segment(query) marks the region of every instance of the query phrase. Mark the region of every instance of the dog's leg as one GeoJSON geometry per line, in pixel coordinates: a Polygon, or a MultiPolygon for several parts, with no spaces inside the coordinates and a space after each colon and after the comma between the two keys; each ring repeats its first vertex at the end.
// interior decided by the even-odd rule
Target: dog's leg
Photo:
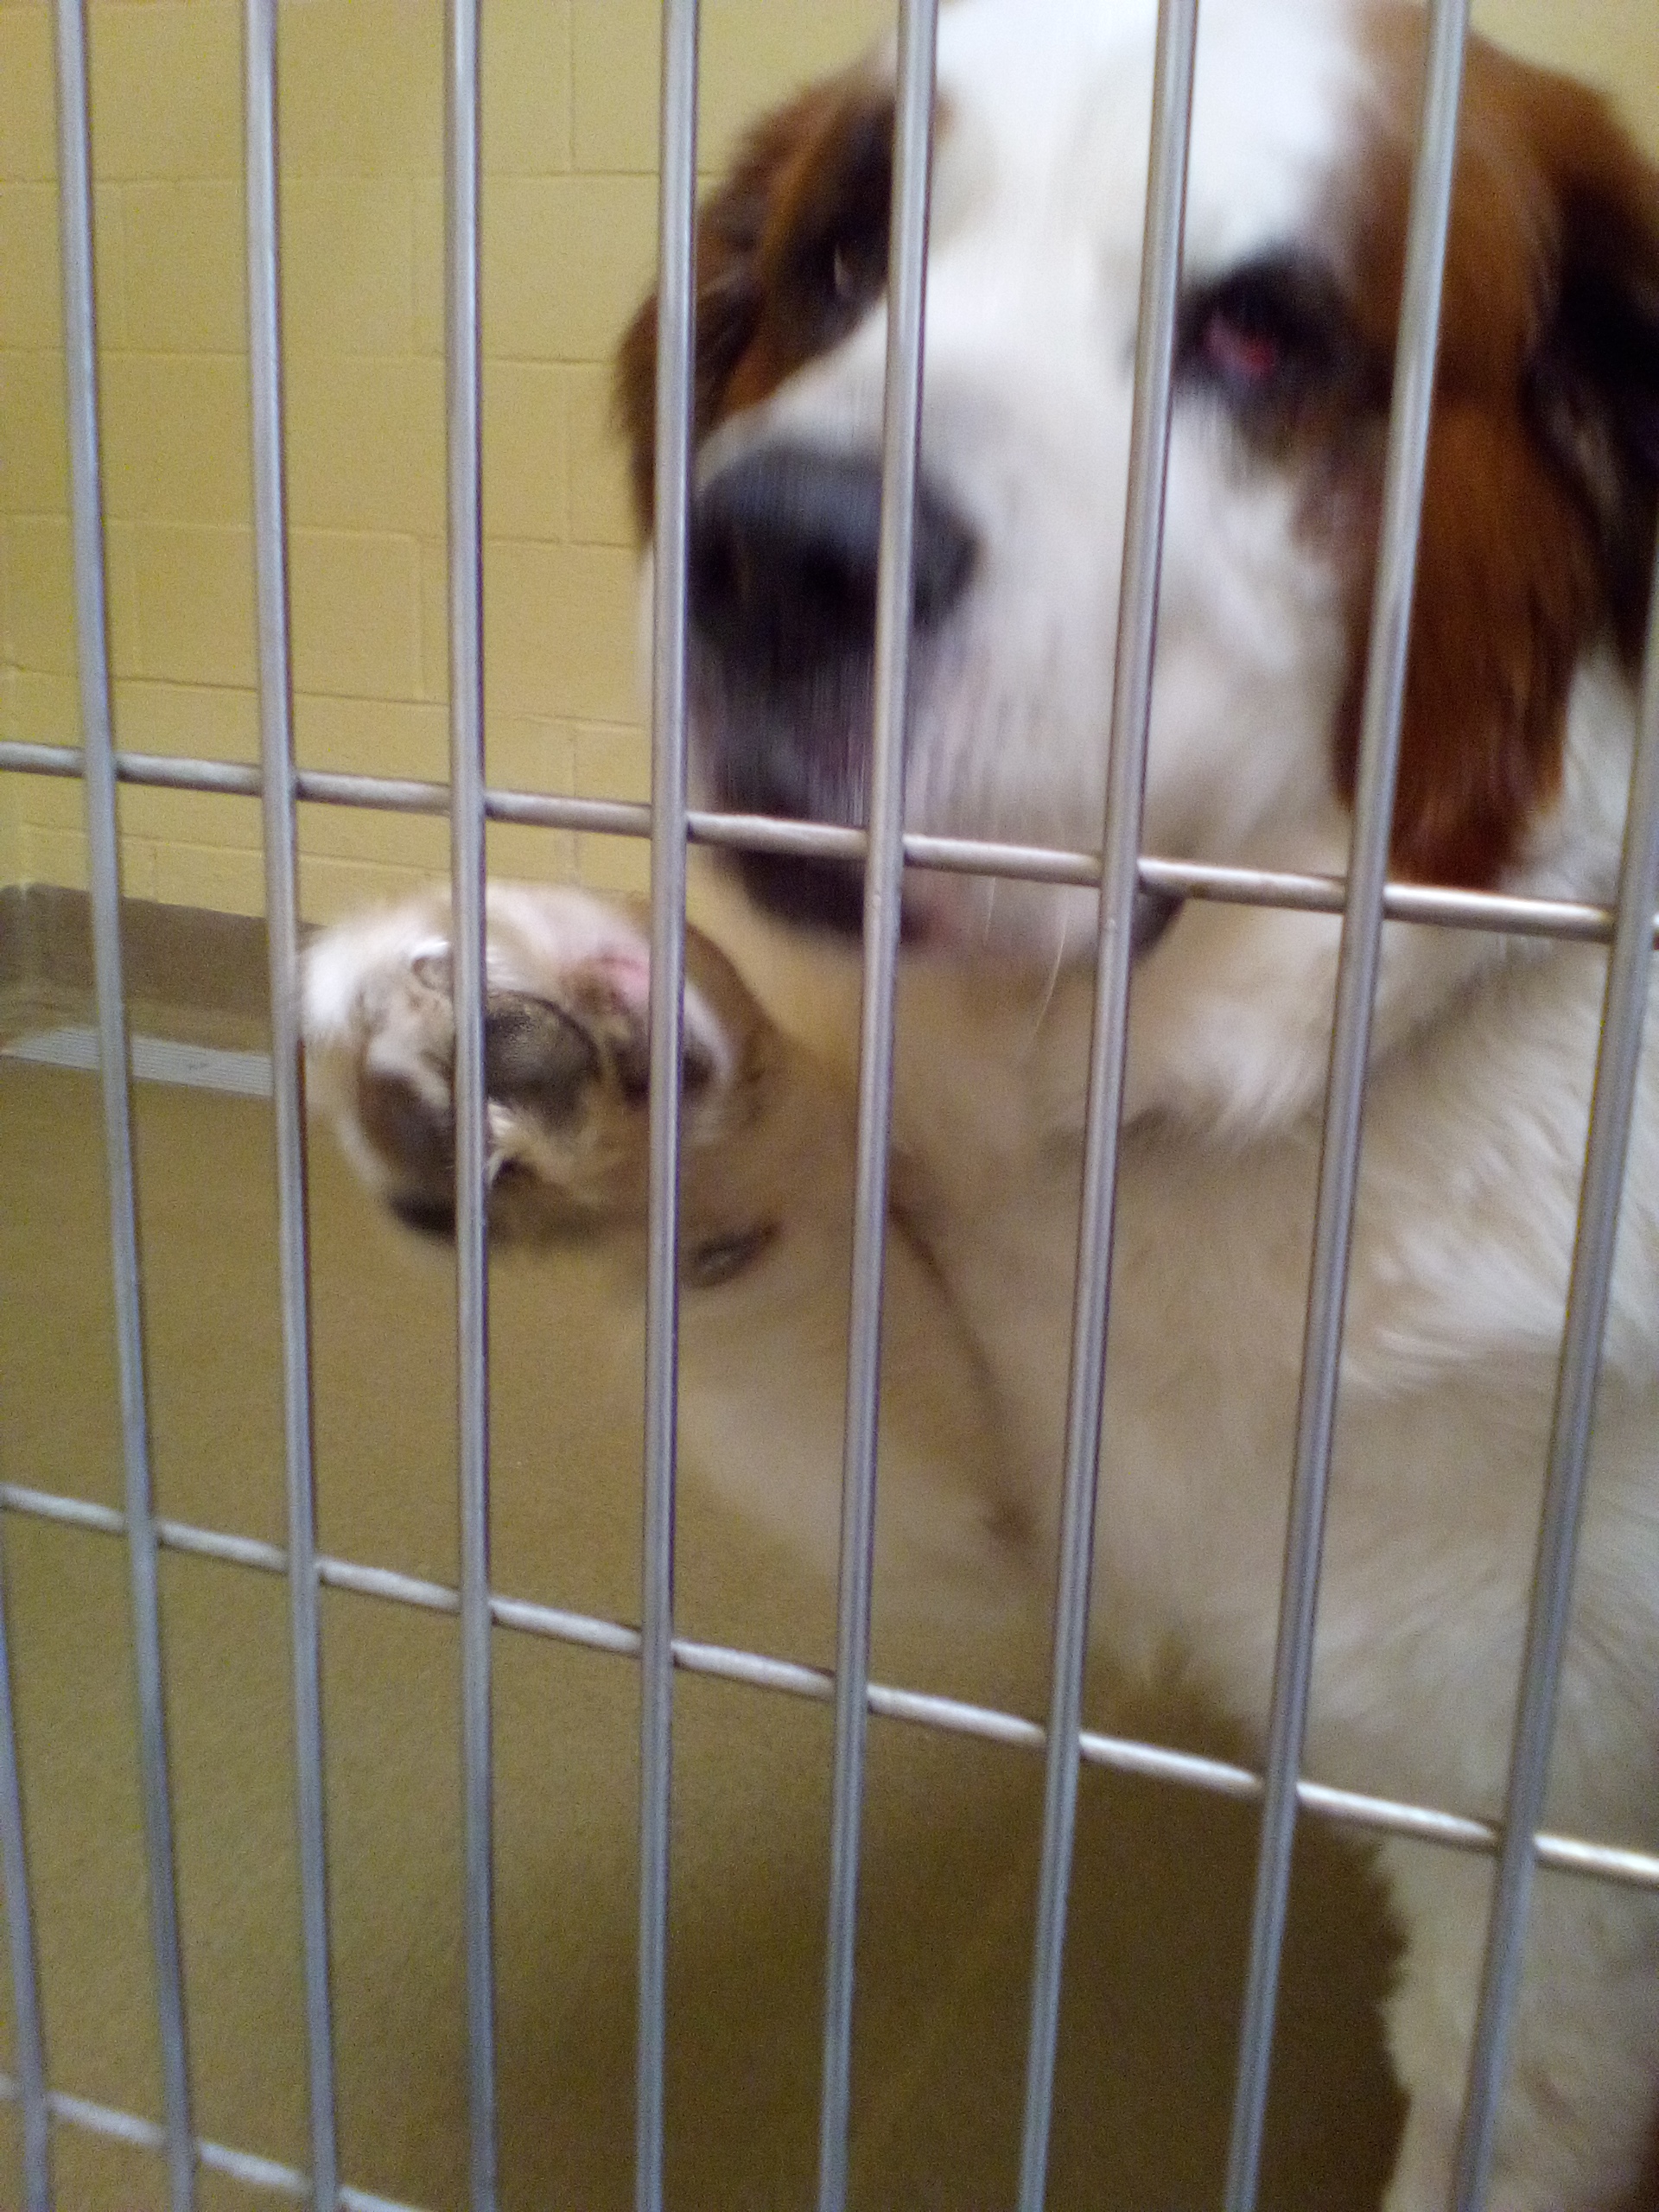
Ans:
{"type": "MultiPolygon", "coordinates": [[[[1659,1899],[1575,1876],[1544,1872],[1536,1879],[1528,1926],[1522,1983],[1501,2113],[1488,2212],[1619,2212],[1641,2173],[1653,2112],[1659,2050],[1659,1899]]],[[[1446,2212],[1485,1936],[1491,1863],[1402,1841],[1384,1846],[1382,1859],[1407,1936],[1407,1949],[1388,2012],[1391,2054],[1411,2103],[1386,2212],[1446,2212]]]]}
{"type": "MultiPolygon", "coordinates": [[[[681,1427],[690,1455],[722,1490],[829,1569],[837,1551],[855,1147],[853,1103],[845,1088],[767,1019],[721,954],[694,931],[688,941],[681,1206],[681,1427]]],[[[486,1022],[491,1232],[499,1236],[588,1233],[595,1289],[627,1334],[642,1311],[648,1153],[646,1097],[649,946],[640,915],[569,888],[493,886],[489,896],[486,1022]]],[[[977,1361],[935,1266],[899,1222],[889,1223],[883,1316],[881,1554],[912,1602],[1001,1605],[1027,1578],[1033,1525],[977,1361]]],[[[405,1221],[447,1230],[453,1217],[454,1033],[448,902],[436,894],[325,931],[308,953],[305,1001],[309,1087],[364,1179],[405,1221]]]]}

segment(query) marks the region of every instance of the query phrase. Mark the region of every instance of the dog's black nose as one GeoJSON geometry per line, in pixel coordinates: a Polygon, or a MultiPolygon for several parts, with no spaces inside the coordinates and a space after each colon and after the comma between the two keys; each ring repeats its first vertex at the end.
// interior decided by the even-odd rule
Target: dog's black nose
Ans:
{"type": "MultiPolygon", "coordinates": [[[[880,512],[880,472],[870,462],[780,446],[746,456],[715,475],[695,503],[690,535],[690,609],[699,640],[731,677],[768,693],[872,652],[880,512]]],[[[972,569],[974,544],[967,527],[925,484],[918,485],[912,603],[918,632],[940,623],[961,593],[972,569]]]]}

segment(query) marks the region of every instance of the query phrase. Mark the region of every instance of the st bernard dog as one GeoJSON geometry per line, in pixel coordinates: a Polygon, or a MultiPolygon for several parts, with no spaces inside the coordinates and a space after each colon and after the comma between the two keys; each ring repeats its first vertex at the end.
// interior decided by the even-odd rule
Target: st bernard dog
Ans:
{"type": "MultiPolygon", "coordinates": [[[[1143,848],[1179,859],[1339,874],[1344,869],[1424,28],[1404,0],[1205,0],[1200,41],[1143,848]]],[[[1306,1764],[1320,1779],[1493,1820],[1501,1815],[1605,970],[1601,949],[1393,923],[1382,958],[1306,1764]]],[[[1469,54],[1392,854],[1399,878],[1606,902],[1615,886],[1659,502],[1659,180],[1596,97],[1475,41],[1469,54]]],[[[952,0],[941,22],[906,814],[912,830],[1085,849],[1101,836],[1149,126],[1154,0],[952,0]]],[[[1338,928],[1334,918],[1192,900],[1154,917],[1135,968],[1092,1622],[1096,1643],[1131,1672],[1177,1648],[1219,1712],[1259,1733],[1269,1699],[1338,928]]],[[[881,1453],[883,1569],[927,1604],[982,1605],[1053,1571],[1096,904],[1087,890],[912,872],[905,886],[881,1453]]],[[[762,123],[700,218],[690,669],[696,784],[704,803],[748,812],[856,823],[868,778],[893,87],[891,49],[762,123]]],[[[716,945],[694,932],[686,1011],[682,1417],[687,1456],[834,1571],[848,1282],[860,882],[847,868],[751,855],[734,866],[716,945]]],[[[488,906],[491,1220],[502,1235],[591,1234],[596,1271],[640,1280],[647,944],[638,913],[570,888],[496,887],[488,906]]],[[[1659,1066],[1649,1054],[1630,1161],[1548,1809],[1553,1828],[1659,1850],[1659,1066]]],[[[1537,1885],[1491,2202],[1497,2212],[1590,2212],[1633,2183],[1659,2086],[1659,1897],[1557,1873],[1537,1885]]],[[[404,1214],[442,1224],[451,1205],[453,1032],[446,904],[436,895],[328,931],[306,969],[311,1086],[365,1177],[404,1214]]],[[[1386,1841],[1380,1854],[1406,1944],[1388,2028],[1409,2107],[1389,2212],[1444,2212],[1485,1929],[1489,1860],[1386,1841]]],[[[618,386],[642,537],[652,516],[654,313],[648,303],[622,342],[618,386]]]]}

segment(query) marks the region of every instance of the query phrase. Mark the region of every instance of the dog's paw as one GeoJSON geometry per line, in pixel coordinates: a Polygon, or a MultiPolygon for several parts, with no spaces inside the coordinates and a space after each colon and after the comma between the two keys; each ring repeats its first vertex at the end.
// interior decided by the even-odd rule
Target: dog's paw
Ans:
{"type": "MultiPolygon", "coordinates": [[[[573,889],[491,887],[487,908],[484,1037],[491,1227],[509,1231],[637,1217],[645,1202],[647,1171],[649,950],[636,916],[573,889]]],[[[435,896],[326,931],[308,950],[303,1009],[312,1101],[329,1114],[353,1163],[399,1216],[414,1225],[448,1231],[454,1211],[455,1028],[448,904],[435,896]]],[[[726,1027],[701,989],[687,982],[683,1069],[689,1137],[714,1115],[734,1076],[736,1055],[726,1027]]]]}

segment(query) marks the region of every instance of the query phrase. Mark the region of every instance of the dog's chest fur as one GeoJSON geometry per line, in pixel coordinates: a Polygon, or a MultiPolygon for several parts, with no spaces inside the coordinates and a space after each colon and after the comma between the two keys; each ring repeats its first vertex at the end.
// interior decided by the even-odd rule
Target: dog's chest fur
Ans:
{"type": "MultiPolygon", "coordinates": [[[[1442,1802],[1497,1814],[1522,1628],[1512,1593],[1528,1577],[1538,1519],[1596,1047],[1605,957],[1595,948],[1523,949],[1476,977],[1440,1018],[1391,1052],[1372,1081],[1356,1213],[1309,1757],[1326,1779],[1408,1796],[1433,1763],[1442,1802]],[[1469,1624],[1464,1661],[1446,1622],[1469,1624]]],[[[1155,1113],[1131,1124],[1122,1145],[1097,1542],[1096,1632],[1131,1666],[1154,1669],[1175,1656],[1243,1724],[1259,1728],[1266,1711],[1297,1410],[1319,1143],[1317,1108],[1284,1131],[1233,1142],[1155,1113]]],[[[1022,1474],[1024,1539],[1039,1569],[1052,1554],[1064,1438],[1091,995],[1086,976],[1039,988],[1027,970],[963,972],[913,962],[901,972],[894,1135],[900,1228],[925,1247],[984,1362],[1022,1474]]],[[[1659,1649],[1659,1592],[1630,1582],[1628,1562],[1651,1541],[1659,1416],[1659,1106],[1650,1073],[1633,1144],[1600,1401],[1575,1644],[1582,1695],[1622,1738],[1652,1700],[1630,1649],[1659,1649]]],[[[784,1023],[809,1006],[814,1049],[851,1058],[820,968],[809,988],[756,956],[784,1023]]],[[[1554,1815],[1569,1826],[1609,1812],[1591,1748],[1558,1762],[1554,1815]]],[[[1608,1792],[1628,1827],[1631,1777],[1623,1773],[1608,1792]]]]}

